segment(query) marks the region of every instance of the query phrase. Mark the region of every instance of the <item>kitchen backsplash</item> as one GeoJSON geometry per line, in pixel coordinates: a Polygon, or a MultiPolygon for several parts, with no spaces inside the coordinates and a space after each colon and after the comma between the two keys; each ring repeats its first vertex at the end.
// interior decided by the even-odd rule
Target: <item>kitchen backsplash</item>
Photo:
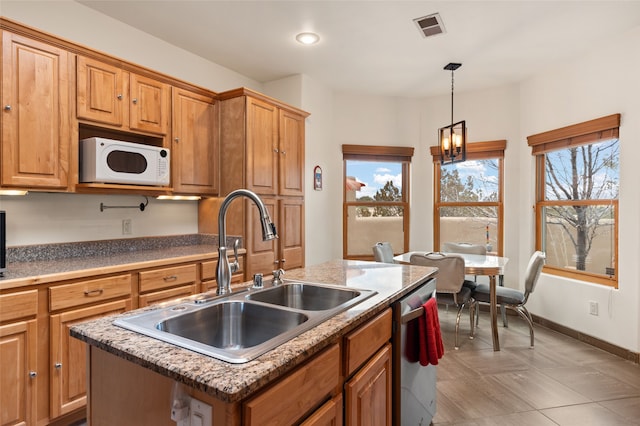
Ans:
{"type": "MultiPolygon", "coordinates": [[[[144,250],[154,250],[181,246],[204,245],[211,245],[218,246],[218,236],[210,234],[190,234],[186,235],[147,237],[64,243],[43,244],[7,247],[7,262],[47,261],[77,257],[106,256],[144,250]]],[[[232,247],[236,237],[230,236],[227,239],[227,246],[232,247]]]]}

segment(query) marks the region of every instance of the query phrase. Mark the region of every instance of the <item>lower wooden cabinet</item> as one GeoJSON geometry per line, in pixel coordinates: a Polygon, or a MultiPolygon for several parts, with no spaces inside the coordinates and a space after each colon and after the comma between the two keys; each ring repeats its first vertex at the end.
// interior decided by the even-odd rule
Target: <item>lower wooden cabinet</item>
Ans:
{"type": "Polygon", "coordinates": [[[0,296],[0,322],[9,321],[0,327],[0,425],[28,425],[35,424],[36,416],[36,393],[38,380],[37,361],[37,326],[35,317],[37,305],[37,292],[35,290],[0,296]]]}
{"type": "Polygon", "coordinates": [[[391,425],[392,417],[392,357],[391,345],[388,343],[351,379],[345,385],[345,425],[391,425]]]}
{"type": "Polygon", "coordinates": [[[342,394],[339,394],[328,401],[318,409],[301,424],[301,426],[342,426],[343,422],[343,401],[342,394]]]}
{"type": "Polygon", "coordinates": [[[77,323],[99,318],[108,315],[122,313],[132,308],[131,299],[125,299],[73,310],[56,314],[50,315],[50,360],[52,365],[50,375],[50,417],[55,418],[61,416],[83,407],[86,405],[86,355],[87,347],[85,343],[70,336],[69,331],[70,327],[77,323]]]}
{"type": "Polygon", "coordinates": [[[256,396],[251,398],[243,404],[243,426],[255,426],[293,424],[298,422],[332,393],[339,386],[340,372],[340,349],[337,343],[282,379],[265,391],[256,396]],[[291,403],[294,397],[296,402],[291,403]]]}

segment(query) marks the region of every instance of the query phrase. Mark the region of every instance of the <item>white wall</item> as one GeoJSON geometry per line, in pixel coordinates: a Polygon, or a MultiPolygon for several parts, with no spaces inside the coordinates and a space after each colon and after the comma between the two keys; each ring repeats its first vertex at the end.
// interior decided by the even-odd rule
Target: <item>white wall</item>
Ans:
{"type": "MultiPolygon", "coordinates": [[[[621,113],[620,141],[619,254],[619,288],[615,290],[599,285],[593,285],[543,274],[535,293],[529,303],[532,312],[550,320],[637,352],[640,348],[640,261],[640,199],[639,195],[640,169],[638,162],[640,155],[640,105],[637,95],[640,91],[640,56],[634,53],[640,44],[640,27],[626,35],[594,47],[590,54],[566,64],[555,67],[547,73],[535,76],[521,85],[521,139],[525,141],[526,136],[616,113],[621,113]],[[589,301],[598,301],[600,316],[594,316],[589,314],[589,301]]],[[[521,269],[525,263],[523,247],[531,246],[535,235],[528,231],[534,227],[531,207],[534,202],[534,162],[529,149],[524,146],[518,157],[521,172],[519,212],[526,229],[520,233],[521,249],[521,269]]]]}

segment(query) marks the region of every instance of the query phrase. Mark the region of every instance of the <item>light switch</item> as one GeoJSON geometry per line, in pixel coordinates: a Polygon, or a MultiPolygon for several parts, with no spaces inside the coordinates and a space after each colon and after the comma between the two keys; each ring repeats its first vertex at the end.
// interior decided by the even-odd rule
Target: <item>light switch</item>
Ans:
{"type": "Polygon", "coordinates": [[[190,413],[191,426],[213,426],[212,417],[212,407],[205,403],[194,398],[191,398],[190,405],[190,413]]]}
{"type": "Polygon", "coordinates": [[[193,414],[191,418],[191,426],[204,426],[203,419],[201,415],[199,414],[193,414]]]}

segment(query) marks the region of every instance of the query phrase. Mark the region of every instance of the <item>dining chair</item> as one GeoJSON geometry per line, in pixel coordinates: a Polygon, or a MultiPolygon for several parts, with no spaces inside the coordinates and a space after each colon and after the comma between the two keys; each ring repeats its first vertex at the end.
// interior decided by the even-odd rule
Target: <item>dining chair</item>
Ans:
{"type": "Polygon", "coordinates": [[[465,242],[444,242],[442,245],[442,252],[458,253],[471,254],[486,255],[487,251],[486,246],[479,244],[473,244],[465,242]]]}
{"type": "MultiPolygon", "coordinates": [[[[497,304],[513,310],[526,321],[529,327],[530,335],[530,346],[534,347],[534,334],[532,318],[525,305],[530,295],[534,291],[535,287],[544,265],[545,257],[545,253],[539,251],[534,252],[529,261],[524,276],[524,292],[514,289],[506,287],[496,287],[497,304]]],[[[473,297],[477,302],[486,303],[490,303],[490,288],[488,284],[479,284],[473,292],[473,297]]]]}
{"type": "MultiPolygon", "coordinates": [[[[442,245],[442,251],[447,252],[469,254],[486,255],[487,253],[486,245],[467,243],[469,242],[444,242],[442,245]]],[[[501,306],[501,316],[504,327],[508,327],[508,323],[505,306],[501,306]]],[[[474,276],[473,281],[467,281],[471,287],[472,292],[477,285],[477,276],[474,276]]],[[[504,276],[500,275],[498,279],[498,284],[503,287],[504,276]]],[[[476,312],[476,325],[479,318],[479,308],[476,312]]]]}
{"type": "Polygon", "coordinates": [[[474,312],[476,304],[473,298],[471,289],[465,285],[465,265],[464,260],[461,256],[454,254],[448,254],[437,252],[431,252],[427,253],[415,253],[411,255],[410,260],[411,264],[424,266],[437,267],[438,271],[436,277],[436,299],[438,303],[448,305],[455,305],[458,309],[456,317],[455,334],[455,349],[459,349],[458,335],[461,312],[466,305],[469,309],[470,317],[470,339],[474,339],[474,312]]]}
{"type": "Polygon", "coordinates": [[[374,256],[375,261],[385,263],[395,263],[394,258],[393,260],[394,255],[393,248],[389,242],[377,242],[372,248],[374,256]]]}

